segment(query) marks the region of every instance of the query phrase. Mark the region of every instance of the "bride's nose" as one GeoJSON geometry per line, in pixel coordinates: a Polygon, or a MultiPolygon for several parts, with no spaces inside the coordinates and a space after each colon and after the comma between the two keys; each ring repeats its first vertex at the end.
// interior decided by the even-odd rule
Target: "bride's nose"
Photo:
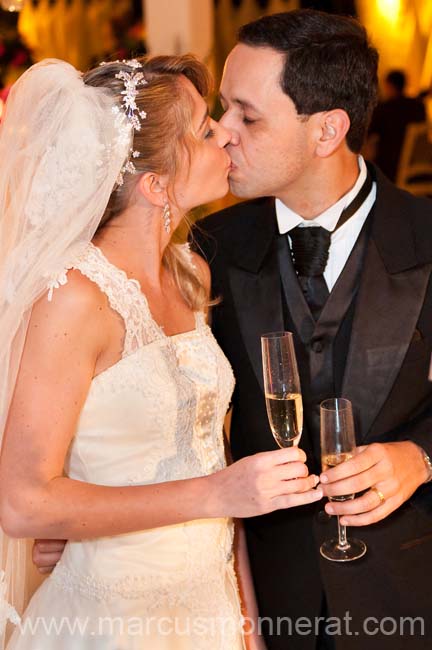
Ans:
{"type": "Polygon", "coordinates": [[[223,148],[224,147],[228,145],[231,141],[232,137],[232,134],[230,130],[225,127],[219,122],[218,123],[218,142],[219,146],[223,148]]]}

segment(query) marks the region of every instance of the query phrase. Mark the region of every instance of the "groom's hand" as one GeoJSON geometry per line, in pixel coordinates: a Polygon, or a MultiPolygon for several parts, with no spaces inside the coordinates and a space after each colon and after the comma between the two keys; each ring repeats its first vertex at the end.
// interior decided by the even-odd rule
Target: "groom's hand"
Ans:
{"type": "Polygon", "coordinates": [[[376,443],[357,448],[357,453],[349,460],[321,474],[320,479],[324,496],[333,497],[358,493],[362,493],[355,499],[338,502],[333,501],[326,504],[325,509],[327,513],[341,516],[341,524],[348,526],[361,526],[373,524],[385,518],[403,504],[427,478],[428,473],[419,447],[411,441],[376,443]]]}
{"type": "Polygon", "coordinates": [[[50,539],[46,540],[35,540],[33,547],[32,554],[33,562],[41,574],[46,574],[51,572],[61,558],[66,542],[65,540],[53,540],[50,539]]]}

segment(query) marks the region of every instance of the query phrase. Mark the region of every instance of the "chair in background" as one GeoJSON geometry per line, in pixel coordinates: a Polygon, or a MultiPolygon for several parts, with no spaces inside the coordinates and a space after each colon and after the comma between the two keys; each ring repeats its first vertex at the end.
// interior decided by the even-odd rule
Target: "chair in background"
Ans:
{"type": "Polygon", "coordinates": [[[396,185],[416,195],[423,196],[432,196],[432,125],[425,122],[412,124],[407,127],[398,167],[396,185]]]}

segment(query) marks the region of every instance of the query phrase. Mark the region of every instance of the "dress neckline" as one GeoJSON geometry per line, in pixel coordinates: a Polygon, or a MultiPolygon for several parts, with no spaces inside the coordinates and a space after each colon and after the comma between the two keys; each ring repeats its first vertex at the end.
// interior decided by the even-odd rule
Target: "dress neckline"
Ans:
{"type": "Polygon", "coordinates": [[[181,337],[193,334],[199,331],[199,322],[197,316],[197,312],[193,312],[194,316],[195,326],[193,329],[187,330],[170,335],[166,334],[162,325],[159,324],[152,315],[147,298],[143,291],[139,280],[133,278],[129,278],[125,271],[111,262],[107,257],[100,247],[89,241],[89,245],[104,264],[119,275],[128,285],[133,287],[136,293],[143,305],[149,318],[153,324],[162,339],[170,340],[174,340],[181,337]]]}

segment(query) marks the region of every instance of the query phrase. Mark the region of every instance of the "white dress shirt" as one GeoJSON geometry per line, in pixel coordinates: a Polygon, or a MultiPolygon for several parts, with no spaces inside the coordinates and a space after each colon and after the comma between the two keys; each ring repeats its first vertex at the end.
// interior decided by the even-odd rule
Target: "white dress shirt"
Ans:
{"type": "MultiPolygon", "coordinates": [[[[329,256],[324,275],[329,291],[331,291],[344,267],[376,198],[376,183],[373,182],[372,188],[368,196],[360,207],[332,236],[329,251],[329,256]]],[[[293,211],[280,200],[276,199],[275,206],[279,232],[283,234],[287,233],[296,226],[309,227],[320,226],[332,232],[336,226],[342,212],[353,200],[360,190],[366,178],[367,168],[363,158],[359,155],[359,175],[355,184],[350,191],[329,208],[312,220],[306,220],[293,211]]],[[[291,247],[291,238],[289,242],[291,247]]]]}

